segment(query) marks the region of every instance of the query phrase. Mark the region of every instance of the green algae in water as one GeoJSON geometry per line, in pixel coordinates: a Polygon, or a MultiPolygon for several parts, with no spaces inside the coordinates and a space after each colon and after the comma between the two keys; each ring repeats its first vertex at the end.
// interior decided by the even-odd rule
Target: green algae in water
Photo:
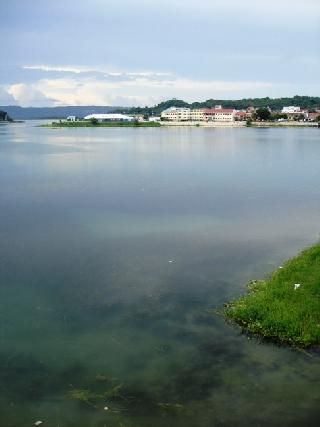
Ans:
{"type": "Polygon", "coordinates": [[[83,389],[73,389],[67,393],[67,397],[74,400],[86,403],[91,404],[93,405],[95,402],[100,401],[103,397],[103,395],[100,395],[89,390],[83,389]]]}

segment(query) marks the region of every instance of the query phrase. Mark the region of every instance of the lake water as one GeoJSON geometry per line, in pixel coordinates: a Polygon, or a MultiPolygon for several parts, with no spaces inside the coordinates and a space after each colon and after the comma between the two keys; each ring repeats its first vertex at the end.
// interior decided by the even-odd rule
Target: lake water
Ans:
{"type": "Polygon", "coordinates": [[[259,129],[147,128],[49,129],[36,127],[36,122],[0,125],[0,427],[30,427],[39,419],[45,427],[175,427],[318,426],[320,413],[320,358],[250,339],[237,328],[226,323],[219,313],[224,303],[244,293],[248,280],[263,277],[302,248],[318,240],[320,229],[320,131],[316,129],[259,129]]]}

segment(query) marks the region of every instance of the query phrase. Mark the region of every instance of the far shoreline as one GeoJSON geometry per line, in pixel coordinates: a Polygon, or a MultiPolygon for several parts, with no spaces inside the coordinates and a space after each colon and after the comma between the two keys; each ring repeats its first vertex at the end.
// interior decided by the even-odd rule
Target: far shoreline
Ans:
{"type": "Polygon", "coordinates": [[[246,128],[250,127],[255,128],[272,128],[270,127],[285,128],[289,127],[298,128],[320,128],[319,124],[316,122],[301,122],[291,121],[279,122],[267,121],[263,122],[227,121],[223,122],[215,121],[210,122],[198,121],[197,122],[185,121],[178,122],[172,121],[150,122],[128,121],[109,121],[94,123],[87,121],[69,121],[61,120],[39,125],[39,127],[50,128],[88,128],[111,127],[149,128],[150,127],[155,128],[166,127],[168,128],[173,127],[188,128],[192,127],[213,128],[246,128]]]}
{"type": "Polygon", "coordinates": [[[184,122],[171,122],[167,121],[165,122],[160,122],[161,126],[168,127],[208,127],[212,128],[231,127],[235,128],[242,127],[264,127],[262,128],[271,127],[311,127],[315,128],[319,127],[317,122],[297,122],[293,121],[279,122],[268,121],[262,122],[252,122],[248,123],[244,121],[222,122],[215,121],[209,122],[192,122],[188,121],[184,122]]]}
{"type": "Polygon", "coordinates": [[[160,124],[157,122],[148,122],[126,121],[110,121],[93,123],[90,121],[61,121],[57,122],[53,121],[55,122],[39,125],[39,127],[48,128],[90,128],[113,127],[128,127],[132,128],[141,127],[160,127],[160,124]]]}

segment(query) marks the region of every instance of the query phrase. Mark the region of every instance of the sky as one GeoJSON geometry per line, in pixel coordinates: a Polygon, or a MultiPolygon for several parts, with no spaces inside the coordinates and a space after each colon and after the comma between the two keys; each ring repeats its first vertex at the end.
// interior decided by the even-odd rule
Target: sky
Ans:
{"type": "Polygon", "coordinates": [[[176,98],[190,102],[211,99],[238,99],[246,97],[276,97],[300,95],[320,96],[320,0],[100,0],[0,0],[0,31],[1,49],[0,84],[0,105],[16,105],[36,107],[74,105],[152,106],[164,100],[176,98]]]}

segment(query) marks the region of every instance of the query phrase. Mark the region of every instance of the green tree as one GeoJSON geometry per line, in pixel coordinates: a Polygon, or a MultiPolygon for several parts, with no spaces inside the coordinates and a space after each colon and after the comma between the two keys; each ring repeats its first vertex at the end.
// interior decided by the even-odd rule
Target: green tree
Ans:
{"type": "Polygon", "coordinates": [[[287,114],[283,113],[273,113],[272,115],[272,119],[275,120],[277,120],[282,119],[287,120],[288,118],[287,114]]]}
{"type": "Polygon", "coordinates": [[[98,120],[94,117],[93,116],[90,120],[91,124],[93,125],[97,125],[98,124],[98,120]]]}
{"type": "Polygon", "coordinates": [[[271,113],[268,108],[260,108],[256,110],[257,119],[265,121],[270,120],[271,116],[271,113]]]}

